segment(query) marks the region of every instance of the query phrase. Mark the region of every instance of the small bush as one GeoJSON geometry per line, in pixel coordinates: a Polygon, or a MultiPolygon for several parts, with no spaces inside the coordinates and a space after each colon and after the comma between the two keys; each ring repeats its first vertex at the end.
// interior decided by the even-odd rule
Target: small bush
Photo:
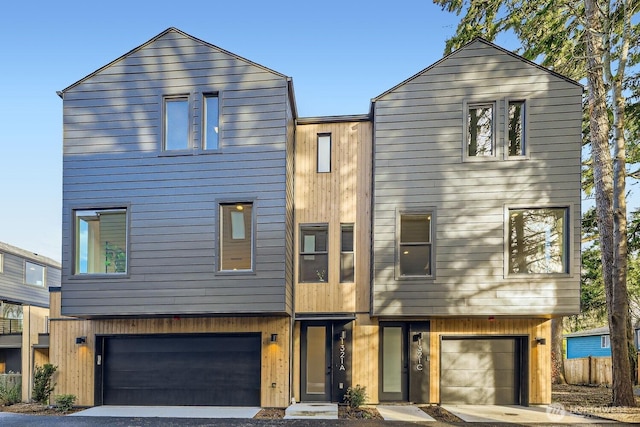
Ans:
{"type": "Polygon", "coordinates": [[[0,404],[5,405],[12,405],[21,402],[21,384],[19,381],[17,384],[11,385],[0,385],[0,404]]]}
{"type": "Polygon", "coordinates": [[[34,374],[33,397],[33,401],[43,404],[48,404],[52,392],[54,389],[56,383],[52,384],[52,377],[57,369],[56,365],[46,364],[45,365],[36,367],[34,374]]]}
{"type": "Polygon", "coordinates": [[[352,408],[359,408],[365,401],[367,397],[366,389],[367,388],[359,385],[354,386],[356,387],[349,387],[346,392],[344,397],[344,401],[352,408]]]}
{"type": "Polygon", "coordinates": [[[72,394],[65,394],[61,395],[55,395],[55,403],[58,411],[65,413],[71,410],[76,400],[76,396],[72,394]]]}

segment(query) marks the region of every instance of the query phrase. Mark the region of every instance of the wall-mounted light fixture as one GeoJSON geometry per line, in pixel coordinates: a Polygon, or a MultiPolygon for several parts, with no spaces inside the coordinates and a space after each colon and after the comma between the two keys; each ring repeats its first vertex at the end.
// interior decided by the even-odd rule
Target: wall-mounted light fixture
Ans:
{"type": "Polygon", "coordinates": [[[346,330],[342,330],[340,334],[340,338],[342,339],[346,339],[347,333],[347,331],[346,330]]]}
{"type": "Polygon", "coordinates": [[[275,343],[277,342],[278,334],[274,333],[273,334],[272,333],[270,337],[270,341],[271,343],[275,343]]]}
{"type": "Polygon", "coordinates": [[[538,345],[546,345],[546,338],[542,337],[535,337],[535,340],[538,345]]]}
{"type": "Polygon", "coordinates": [[[422,332],[417,333],[413,334],[412,339],[413,342],[417,342],[421,339],[423,335],[422,332]]]}
{"type": "Polygon", "coordinates": [[[81,344],[85,344],[86,342],[86,336],[79,336],[81,337],[76,337],[75,342],[75,343],[79,345],[81,344]]]}

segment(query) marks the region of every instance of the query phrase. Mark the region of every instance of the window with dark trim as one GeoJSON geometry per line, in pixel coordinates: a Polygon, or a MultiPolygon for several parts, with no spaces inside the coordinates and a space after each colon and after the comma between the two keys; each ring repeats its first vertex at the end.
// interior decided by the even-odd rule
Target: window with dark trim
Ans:
{"type": "Polygon", "coordinates": [[[432,237],[433,219],[433,215],[431,211],[426,211],[422,212],[400,212],[399,217],[398,250],[397,265],[399,277],[428,277],[433,275],[432,269],[433,261],[433,242],[432,237]]]}
{"type": "Polygon", "coordinates": [[[508,209],[508,241],[509,259],[508,274],[535,274],[568,273],[568,230],[567,226],[568,218],[568,208],[540,208],[508,209]]]}
{"type": "Polygon", "coordinates": [[[3,273],[4,263],[4,254],[2,253],[0,253],[0,273],[3,273]]]}
{"type": "Polygon", "coordinates": [[[253,270],[253,203],[225,203],[220,205],[219,236],[219,271],[249,271],[253,270]]]}
{"type": "Polygon", "coordinates": [[[480,103],[476,104],[468,104],[467,110],[466,137],[467,157],[487,157],[496,156],[494,128],[494,113],[495,109],[493,103],[480,103]]]}
{"type": "Polygon", "coordinates": [[[354,251],[354,224],[341,224],[341,240],[340,263],[340,283],[353,283],[354,281],[355,262],[354,251]]]}
{"type": "Polygon", "coordinates": [[[299,282],[328,282],[328,224],[321,224],[319,225],[301,225],[300,230],[299,282]]]}
{"type": "Polygon", "coordinates": [[[36,286],[44,287],[46,283],[46,268],[45,266],[28,261],[25,261],[25,284],[36,286]]]}
{"type": "Polygon", "coordinates": [[[219,99],[217,94],[204,94],[204,111],[203,134],[203,150],[217,150],[219,147],[219,99]]]}
{"type": "Polygon", "coordinates": [[[602,335],[601,338],[601,348],[610,348],[610,335],[602,335]]]}
{"type": "Polygon", "coordinates": [[[322,173],[331,172],[331,134],[318,134],[317,139],[317,172],[322,173]]]}

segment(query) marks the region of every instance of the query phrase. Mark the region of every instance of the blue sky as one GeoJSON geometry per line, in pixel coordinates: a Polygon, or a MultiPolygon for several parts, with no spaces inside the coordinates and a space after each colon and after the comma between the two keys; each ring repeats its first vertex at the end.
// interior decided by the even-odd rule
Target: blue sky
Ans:
{"type": "MultiPolygon", "coordinates": [[[[264,1],[131,1],[85,2],[61,1],[5,2],[2,7],[0,31],[0,128],[0,181],[2,185],[0,208],[0,241],[58,260],[61,256],[62,120],[62,102],[56,93],[170,27],[176,27],[192,35],[293,78],[299,116],[317,116],[367,113],[371,99],[441,58],[446,39],[454,34],[459,17],[442,11],[429,0],[382,2],[333,0],[268,2],[264,1]]],[[[519,46],[506,36],[497,43],[512,50],[519,46]]]]}

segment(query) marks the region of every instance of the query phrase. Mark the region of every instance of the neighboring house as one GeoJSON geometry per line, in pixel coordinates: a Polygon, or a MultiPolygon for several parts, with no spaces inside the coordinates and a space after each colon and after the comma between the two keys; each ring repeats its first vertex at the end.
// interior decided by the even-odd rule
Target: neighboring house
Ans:
{"type": "MultiPolygon", "coordinates": [[[[609,330],[608,326],[601,327],[565,334],[567,355],[567,359],[590,357],[611,357],[611,350],[609,330]]],[[[640,335],[640,329],[636,328],[634,332],[635,337],[634,340],[636,348],[640,348],[638,338],[640,335]]]]}
{"type": "Polygon", "coordinates": [[[367,115],[298,118],[291,78],[171,28],[60,92],[64,118],[63,235],[62,289],[51,293],[51,361],[58,366],[56,393],[76,394],[79,405],[253,405],[282,408],[294,400],[341,402],[347,387],[358,384],[366,387],[370,402],[549,404],[550,400],[550,318],[579,312],[581,99],[582,86],[479,38],[374,99],[367,115]]]}
{"type": "Polygon", "coordinates": [[[49,286],[60,287],[60,264],[52,259],[0,242],[0,374],[11,373],[22,373],[22,400],[30,400],[34,367],[48,363],[49,357],[49,286]]]}

